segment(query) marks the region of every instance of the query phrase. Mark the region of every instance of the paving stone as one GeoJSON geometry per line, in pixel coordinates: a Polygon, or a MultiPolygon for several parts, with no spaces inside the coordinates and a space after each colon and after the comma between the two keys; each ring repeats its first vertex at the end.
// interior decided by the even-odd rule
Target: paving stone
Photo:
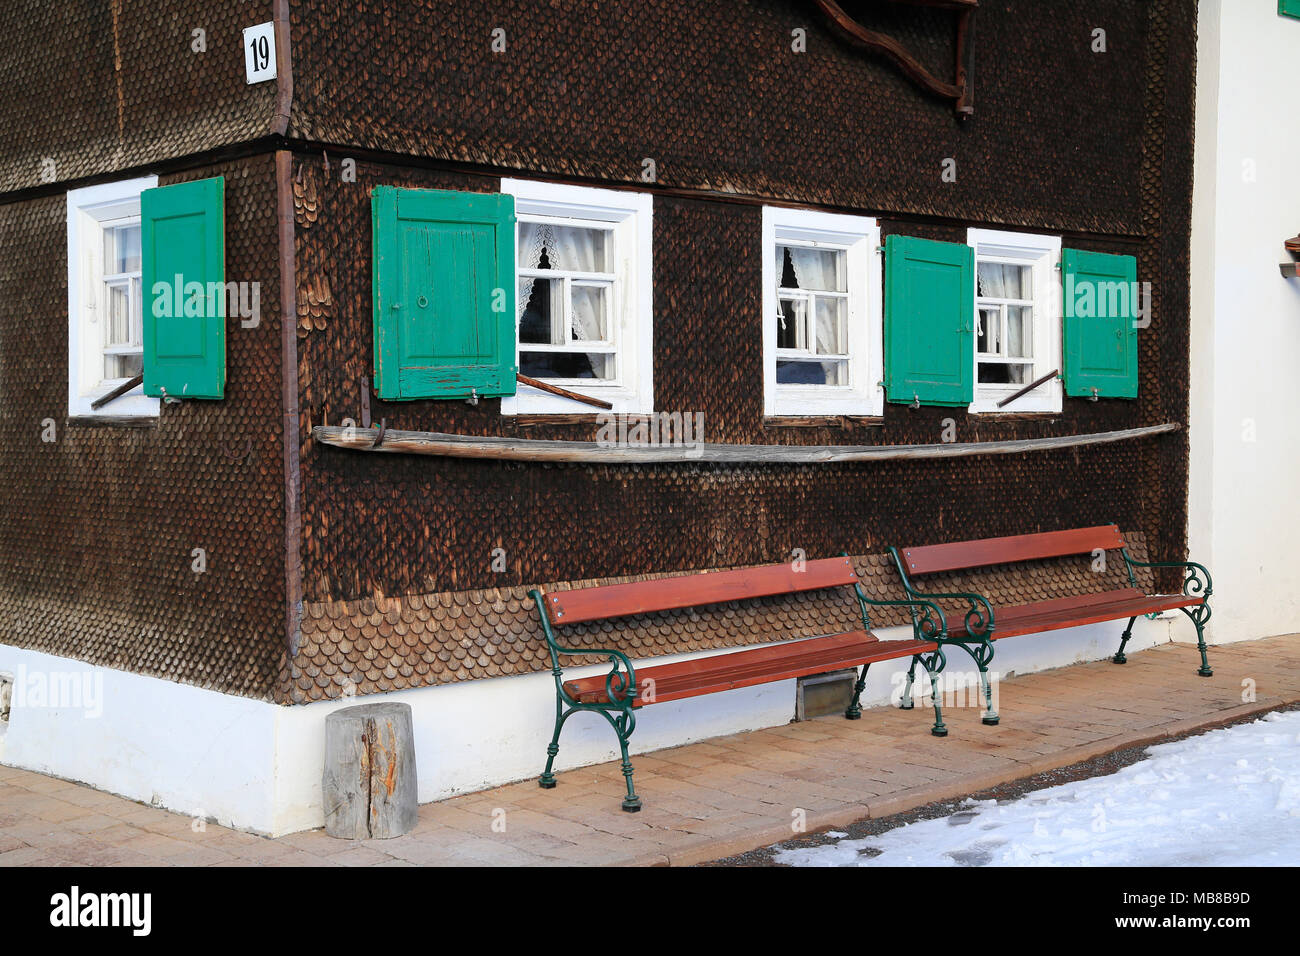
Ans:
{"type": "Polygon", "coordinates": [[[794,832],[792,810],[803,809],[809,828],[893,813],[1078,761],[1094,754],[1210,724],[1257,709],[1300,700],[1300,643],[1294,636],[1214,647],[1215,678],[1197,678],[1184,645],[1166,645],[1133,654],[1123,669],[1103,660],[1015,678],[999,684],[999,726],[982,726],[980,706],[947,707],[948,738],[930,737],[931,712],[919,700],[917,710],[877,707],[851,723],[838,715],[710,740],[634,757],[637,787],[645,806],[639,815],[620,812],[623,779],[617,762],[561,772],[557,790],[541,791],[532,780],[422,806],[415,831],[389,841],[340,841],[316,829],[273,840],[211,824],[195,832],[192,818],[28,771],[0,767],[0,866],[70,865],[217,866],[498,866],[700,862],[774,842],[794,832]],[[1252,675],[1269,689],[1251,705],[1241,701],[1240,675],[1252,675]],[[505,833],[493,832],[494,810],[505,810],[505,833]]]}

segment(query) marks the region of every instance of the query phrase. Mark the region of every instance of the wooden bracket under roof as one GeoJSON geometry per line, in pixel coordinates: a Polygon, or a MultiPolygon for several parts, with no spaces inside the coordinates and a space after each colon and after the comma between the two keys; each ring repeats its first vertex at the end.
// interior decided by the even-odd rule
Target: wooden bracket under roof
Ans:
{"type": "Polygon", "coordinates": [[[887,0],[891,2],[955,10],[958,16],[954,75],[956,80],[950,83],[937,77],[923,66],[903,45],[889,35],[865,28],[846,13],[836,0],[812,0],[815,4],[848,42],[855,46],[883,53],[894,61],[904,73],[920,86],[937,95],[954,101],[956,111],[961,118],[974,113],[973,66],[974,15],[979,0],[887,0]]]}

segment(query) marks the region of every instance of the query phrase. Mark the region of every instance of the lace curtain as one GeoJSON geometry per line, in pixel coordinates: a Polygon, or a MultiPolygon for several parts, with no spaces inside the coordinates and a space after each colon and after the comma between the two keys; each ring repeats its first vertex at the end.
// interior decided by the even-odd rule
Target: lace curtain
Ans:
{"type": "MultiPolygon", "coordinates": [[[[558,226],[548,223],[520,223],[519,250],[519,267],[526,269],[538,269],[544,252],[552,269],[585,272],[604,272],[606,267],[601,260],[605,236],[601,231],[577,227],[558,226]]],[[[601,298],[597,292],[583,287],[573,287],[572,303],[573,317],[572,337],[578,341],[603,339],[600,310],[601,298]]],[[[535,278],[521,276],[517,307],[517,320],[522,318],[532,294],[535,278]]]]}
{"type": "MultiPolygon", "coordinates": [[[[786,248],[790,256],[799,289],[814,291],[833,291],[839,288],[837,270],[840,255],[834,254],[828,255],[825,250],[792,246],[786,248]]],[[[816,352],[820,354],[831,354],[839,352],[835,327],[835,305],[828,303],[830,309],[817,309],[814,318],[816,342],[816,352]]]]}
{"type": "MultiPolygon", "coordinates": [[[[982,297],[1009,299],[1028,299],[1030,290],[1026,288],[1029,270],[1017,264],[981,262],[978,267],[979,293],[982,297]]],[[[1007,326],[1007,355],[1023,355],[1023,323],[1018,317],[1024,313],[1019,309],[1010,314],[1007,326]]]]}

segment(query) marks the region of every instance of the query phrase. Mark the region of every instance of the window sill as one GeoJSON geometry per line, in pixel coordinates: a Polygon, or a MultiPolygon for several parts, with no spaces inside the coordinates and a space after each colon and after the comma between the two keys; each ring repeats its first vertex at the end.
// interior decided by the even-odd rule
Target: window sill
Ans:
{"type": "Polygon", "coordinates": [[[762,423],[764,428],[832,427],[840,428],[849,427],[879,427],[884,425],[884,416],[862,415],[776,415],[765,416],[762,423]]]}
{"type": "Polygon", "coordinates": [[[67,425],[71,427],[108,427],[148,429],[158,427],[159,420],[158,416],[142,415],[74,415],[67,417],[67,425]]]}
{"type": "Polygon", "coordinates": [[[1064,415],[1061,411],[984,411],[968,410],[970,417],[981,422],[997,423],[1002,422],[1037,421],[1049,421],[1059,419],[1064,415]]]}
{"type": "MultiPolygon", "coordinates": [[[[563,419],[579,415],[592,415],[590,405],[520,384],[515,395],[501,397],[501,413],[503,417],[516,419],[520,417],[563,419]]],[[[649,414],[651,410],[638,394],[625,387],[589,386],[585,388],[577,387],[573,389],[594,398],[598,398],[611,403],[613,407],[608,410],[602,410],[595,414],[649,414]]]]}
{"type": "Polygon", "coordinates": [[[525,427],[561,425],[571,425],[594,426],[600,424],[598,413],[574,413],[570,414],[556,413],[547,414],[539,413],[520,413],[509,417],[516,426],[525,427]]]}

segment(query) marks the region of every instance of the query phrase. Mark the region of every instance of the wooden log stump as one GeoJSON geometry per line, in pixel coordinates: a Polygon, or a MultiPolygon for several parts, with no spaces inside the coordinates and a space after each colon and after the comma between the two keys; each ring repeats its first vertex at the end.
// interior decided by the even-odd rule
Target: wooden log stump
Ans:
{"type": "Polygon", "coordinates": [[[326,716],[326,749],[323,776],[323,799],[326,833],[340,839],[394,838],[411,831],[417,823],[417,780],[411,707],[400,703],[378,703],[348,707],[326,716]]]}

